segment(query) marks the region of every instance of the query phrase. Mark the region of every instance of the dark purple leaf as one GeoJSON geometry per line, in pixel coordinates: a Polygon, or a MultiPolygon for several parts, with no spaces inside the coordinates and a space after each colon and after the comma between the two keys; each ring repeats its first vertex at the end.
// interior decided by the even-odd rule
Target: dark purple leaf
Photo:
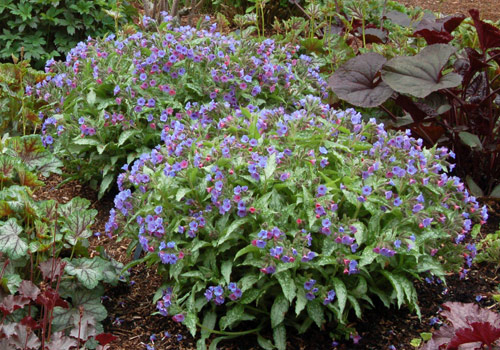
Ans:
{"type": "Polygon", "coordinates": [[[365,31],[365,42],[368,43],[386,43],[388,40],[388,34],[387,30],[383,30],[376,28],[366,28],[365,31]]]}
{"type": "Polygon", "coordinates": [[[481,49],[485,52],[491,48],[500,47],[500,29],[499,29],[492,25],[484,22],[480,20],[479,13],[478,9],[471,9],[469,12],[474,22],[478,36],[481,49]]]}
{"type": "Polygon", "coordinates": [[[424,345],[421,350],[435,350],[440,349],[443,345],[445,349],[446,346],[455,335],[454,328],[448,325],[443,325],[440,329],[434,332],[431,340],[424,345]]]}
{"type": "Polygon", "coordinates": [[[384,57],[376,53],[368,53],[356,57],[348,61],[338,69],[329,79],[329,85],[338,97],[354,105],[364,107],[374,107],[383,103],[392,95],[393,91],[387,84],[380,80],[380,70],[386,61],[384,57]]]}
{"type": "Polygon", "coordinates": [[[41,270],[42,274],[42,275],[45,280],[54,281],[60,276],[61,276],[64,271],[64,266],[65,268],[66,263],[61,261],[61,259],[57,259],[51,258],[50,259],[46,261],[39,264],[39,269],[41,270]]]}
{"type": "Polygon", "coordinates": [[[472,323],[479,322],[489,323],[493,325],[500,325],[500,315],[490,310],[480,308],[478,305],[470,303],[451,302],[443,303],[444,310],[441,314],[451,322],[455,329],[466,328],[472,323]]]}
{"type": "Polygon", "coordinates": [[[26,280],[23,280],[20,284],[18,291],[19,291],[20,295],[24,297],[34,301],[36,299],[40,292],[39,288],[30,281],[26,280]]]}
{"type": "Polygon", "coordinates": [[[426,42],[430,45],[438,43],[446,43],[450,42],[453,38],[451,32],[465,19],[465,15],[452,15],[443,18],[435,19],[422,19],[418,24],[414,33],[415,36],[420,36],[425,38],[426,42]]]}
{"type": "Polygon", "coordinates": [[[15,332],[9,339],[9,343],[16,346],[20,349],[26,350],[31,349],[39,349],[41,343],[37,336],[31,329],[26,326],[16,323],[15,326],[15,332]]]}
{"type": "Polygon", "coordinates": [[[41,327],[41,325],[34,319],[30,316],[25,316],[20,322],[21,324],[26,326],[34,330],[42,328],[41,327]]]}
{"type": "Polygon", "coordinates": [[[68,308],[69,306],[67,302],[60,298],[59,293],[48,286],[47,289],[40,293],[36,300],[37,303],[44,306],[49,310],[52,310],[55,306],[59,306],[63,308],[68,308]]]}
{"type": "Polygon", "coordinates": [[[453,36],[449,33],[445,31],[439,31],[426,29],[422,29],[414,32],[414,36],[421,37],[423,37],[426,41],[428,45],[436,44],[443,43],[441,44],[446,44],[450,42],[453,38],[453,36]]]}
{"type": "Polygon", "coordinates": [[[57,332],[53,334],[49,343],[47,343],[47,350],[67,350],[78,347],[77,346],[77,340],[64,335],[63,332],[57,332]]]}
{"type": "Polygon", "coordinates": [[[26,305],[30,303],[30,300],[21,296],[17,295],[7,295],[7,296],[3,298],[0,304],[0,310],[5,316],[10,314],[16,310],[22,308],[26,305]]]}
{"type": "Polygon", "coordinates": [[[391,88],[400,93],[405,93],[422,99],[437,90],[459,86],[463,78],[455,73],[449,73],[442,76],[442,71],[448,62],[449,58],[456,50],[452,45],[436,44],[425,47],[421,52],[414,56],[410,57],[396,57],[385,64],[382,69],[382,78],[391,88]]]}
{"type": "Polygon", "coordinates": [[[392,22],[398,25],[405,27],[409,27],[411,24],[411,20],[409,16],[408,16],[404,13],[394,10],[392,10],[386,14],[386,18],[390,20],[392,22]]]}

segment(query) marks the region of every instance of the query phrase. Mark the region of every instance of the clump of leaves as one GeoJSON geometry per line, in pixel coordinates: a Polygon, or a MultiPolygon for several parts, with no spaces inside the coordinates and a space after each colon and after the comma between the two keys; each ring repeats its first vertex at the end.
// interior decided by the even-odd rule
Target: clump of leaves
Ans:
{"type": "Polygon", "coordinates": [[[208,123],[208,114],[218,103],[231,106],[248,105],[256,109],[266,106],[289,105],[315,90],[326,91],[326,84],[319,75],[318,70],[307,56],[295,57],[296,47],[277,45],[271,38],[262,42],[225,36],[215,31],[216,27],[205,22],[201,24],[200,30],[190,27],[176,27],[166,13],[161,24],[148,20],[146,24],[153,31],[124,34],[118,37],[111,35],[102,40],[90,40],[72,49],[67,61],[50,64],[50,71],[56,74],[36,87],[41,97],[50,103],[44,111],[45,117],[42,132],[44,142],[66,162],[67,168],[82,179],[99,188],[99,196],[109,189],[124,164],[129,163],[142,153],[155,147],[161,140],[162,135],[181,118],[192,118],[202,125],[208,123]]]}
{"type": "Polygon", "coordinates": [[[34,132],[41,121],[38,114],[38,110],[44,103],[33,96],[29,86],[32,86],[39,82],[43,81],[47,75],[45,73],[32,69],[27,61],[14,58],[14,63],[8,63],[0,64],[0,134],[8,133],[12,135],[21,134],[25,135],[34,132]]]}
{"type": "Polygon", "coordinates": [[[8,60],[13,55],[19,55],[24,49],[26,59],[31,61],[36,68],[42,68],[46,60],[53,57],[64,56],[67,51],[88,36],[102,36],[114,30],[116,22],[111,14],[122,17],[133,14],[134,8],[127,3],[114,0],[110,1],[100,0],[95,1],[91,0],[5,0],[0,3],[0,60],[8,60]]]}
{"type": "Polygon", "coordinates": [[[444,310],[440,313],[448,322],[441,326],[433,335],[432,339],[423,346],[421,350],[451,350],[468,349],[472,350],[489,349],[497,349],[500,345],[500,315],[493,311],[481,308],[477,305],[472,303],[448,302],[443,304],[444,310]]]}
{"type": "MultiPolygon", "coordinates": [[[[38,287],[29,280],[24,280],[20,282],[18,293],[0,297],[0,310],[3,315],[0,325],[0,348],[7,350],[27,350],[31,349],[56,350],[82,349],[82,345],[88,343],[93,349],[102,350],[108,349],[107,344],[117,338],[109,334],[103,333],[97,334],[98,325],[95,318],[85,313],[85,308],[81,306],[78,314],[71,318],[67,319],[64,329],[52,333],[53,321],[59,317],[55,313],[56,308],[70,309],[70,304],[59,296],[59,288],[64,272],[65,263],[58,259],[53,259],[39,265],[40,272],[42,273],[44,282],[38,287]]],[[[0,279],[3,279],[3,275],[10,262],[7,258],[3,263],[3,268],[0,274],[0,279]]]]}
{"type": "Polygon", "coordinates": [[[89,209],[90,201],[76,197],[66,204],[58,205],[54,200],[36,201],[32,195],[32,190],[44,184],[38,178],[38,174],[48,175],[53,172],[60,173],[61,162],[43,146],[39,134],[21,137],[3,138],[0,150],[0,260],[2,266],[0,280],[0,309],[4,314],[0,336],[1,349],[34,349],[44,345],[45,339],[50,349],[70,349],[87,340],[88,336],[79,329],[79,337],[76,341],[66,339],[60,334],[54,334],[52,340],[59,339],[49,346],[52,332],[66,332],[68,325],[74,324],[85,328],[85,332],[93,330],[91,336],[102,333],[101,321],[108,315],[99,298],[104,294],[102,283],[116,284],[122,267],[119,263],[96,256],[90,259],[88,251],[88,239],[92,234],[90,228],[97,213],[95,209],[89,209]],[[59,302],[63,297],[68,302],[59,302]],[[37,316],[39,321],[33,321],[37,316]]]}
{"type": "MultiPolygon", "coordinates": [[[[373,119],[366,124],[355,110],[337,111],[322,103],[320,98],[308,95],[294,106],[256,111],[218,104],[208,114],[210,122],[203,125],[190,118],[180,118],[164,134],[165,143],[126,166],[118,178],[119,190],[106,229],[132,238],[147,254],[140,261],[156,265],[166,281],[155,297],[159,313],[184,322],[194,336],[201,327],[200,349],[205,349],[205,341],[211,333],[228,336],[238,336],[272,328],[274,344],[279,349],[286,349],[287,325],[301,334],[314,325],[321,327],[328,321],[338,326],[338,333],[344,333],[349,315],[362,316],[363,309],[379,298],[386,306],[406,304],[418,314],[419,310],[416,291],[412,282],[415,277],[432,275],[444,278],[447,270],[459,270],[464,263],[464,239],[476,220],[486,220],[487,213],[466,190],[458,178],[447,177],[449,151],[441,148],[424,149],[422,142],[402,133],[388,132],[373,119]],[[237,326],[241,331],[232,333],[237,326]]],[[[271,348],[269,340],[257,335],[262,348],[271,348]]]]}
{"type": "Polygon", "coordinates": [[[457,173],[465,178],[472,193],[480,197],[485,194],[500,197],[500,146],[500,91],[498,70],[500,62],[500,29],[480,20],[477,10],[470,11],[478,36],[479,48],[466,48],[458,52],[456,48],[448,43],[453,37],[451,33],[463,20],[464,16],[450,16],[439,20],[427,21],[416,28],[414,34],[425,38],[429,45],[420,51],[417,55],[409,57],[398,57],[388,60],[380,54],[369,53],[353,58],[335,72],[329,80],[331,87],[338,97],[354,105],[364,107],[381,107],[392,117],[395,126],[409,128],[431,145],[435,144],[447,146],[456,153],[457,173]],[[398,117],[382,104],[390,99],[407,114],[403,118],[398,117]],[[453,63],[450,59],[454,53],[457,57],[453,63]]]}

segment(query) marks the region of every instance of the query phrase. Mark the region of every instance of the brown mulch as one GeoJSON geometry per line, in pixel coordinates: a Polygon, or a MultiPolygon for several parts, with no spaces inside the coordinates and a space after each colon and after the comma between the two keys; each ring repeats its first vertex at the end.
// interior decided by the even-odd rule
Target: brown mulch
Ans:
{"type": "Polygon", "coordinates": [[[500,2],[497,0],[480,0],[482,1],[474,0],[396,0],[399,2],[409,7],[418,7],[436,12],[439,12],[445,14],[452,14],[461,13],[469,17],[468,11],[471,9],[478,9],[480,13],[481,18],[496,21],[500,21],[500,2]]]}

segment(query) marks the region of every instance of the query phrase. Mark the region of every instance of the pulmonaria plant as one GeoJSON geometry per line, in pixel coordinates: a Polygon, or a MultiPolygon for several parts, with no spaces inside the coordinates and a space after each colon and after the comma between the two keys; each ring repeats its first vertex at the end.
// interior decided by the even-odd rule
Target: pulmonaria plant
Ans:
{"type": "MultiPolygon", "coordinates": [[[[406,304],[418,313],[417,295],[412,282],[416,276],[437,276],[443,280],[446,271],[468,267],[463,258],[466,249],[462,243],[475,222],[487,220],[487,213],[467,191],[459,179],[445,174],[451,167],[447,160],[453,154],[444,148],[424,148],[420,139],[416,140],[407,133],[387,131],[373,119],[365,123],[355,110],[335,111],[316,97],[308,96],[291,107],[249,112],[248,108],[232,109],[221,105],[208,112],[207,123],[189,118],[172,119],[162,130],[162,144],[125,167],[118,179],[119,192],[106,227],[107,232],[131,237],[147,253],[142,260],[156,265],[167,282],[155,297],[159,313],[184,322],[193,335],[202,323],[200,349],[213,328],[227,335],[226,328],[243,327],[242,322],[251,321],[259,326],[245,333],[258,333],[261,328],[272,326],[275,346],[285,349],[286,333],[285,324],[294,326],[298,332],[305,332],[314,322],[319,328],[327,321],[345,325],[350,310],[361,318],[363,307],[377,297],[387,306],[406,304]]],[[[259,344],[269,342],[259,335],[259,344]]]]}
{"type": "MultiPolygon", "coordinates": [[[[311,63],[311,57],[297,55],[295,46],[280,46],[270,39],[259,42],[249,39],[237,39],[217,33],[214,25],[198,30],[189,26],[177,27],[170,23],[171,17],[165,14],[163,23],[157,26],[152,20],[147,23],[151,31],[117,36],[113,34],[102,40],[90,39],[71,50],[64,62],[48,61],[46,71],[54,75],[31,89],[41,98],[51,104],[44,112],[43,136],[45,144],[52,147],[80,172],[86,180],[96,179],[101,182],[101,195],[105,192],[123,165],[159,143],[162,130],[174,120],[191,119],[203,126],[211,123],[210,112],[222,104],[235,108],[243,105],[255,111],[264,106],[288,105],[309,93],[319,90],[326,94],[326,83],[319,77],[319,68],[311,63]]],[[[220,128],[231,121],[219,118],[220,128]]]]}

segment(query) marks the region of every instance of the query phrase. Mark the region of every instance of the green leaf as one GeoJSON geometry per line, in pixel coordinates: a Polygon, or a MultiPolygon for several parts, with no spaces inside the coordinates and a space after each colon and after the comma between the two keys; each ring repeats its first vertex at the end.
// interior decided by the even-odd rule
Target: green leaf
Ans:
{"type": "Polygon", "coordinates": [[[283,294],[280,294],[280,295],[276,297],[273,304],[271,308],[271,324],[273,328],[274,328],[281,323],[282,323],[288,310],[289,306],[289,304],[287,300],[283,294]]]}
{"type": "Polygon", "coordinates": [[[274,348],[274,346],[271,341],[263,337],[259,334],[257,336],[257,341],[260,347],[265,350],[273,350],[274,348]]]}
{"type": "Polygon", "coordinates": [[[195,313],[192,312],[188,312],[186,316],[184,321],[184,325],[187,327],[190,333],[193,337],[195,337],[197,330],[197,323],[198,319],[195,313]]]}
{"type": "Polygon", "coordinates": [[[185,197],[185,195],[191,191],[191,189],[187,188],[179,188],[176,194],[176,201],[179,202],[185,197]]]}
{"type": "Polygon", "coordinates": [[[324,321],[324,315],[323,308],[320,304],[320,302],[316,299],[307,303],[307,312],[309,316],[316,324],[320,329],[324,321]]]}
{"type": "Polygon", "coordinates": [[[273,175],[277,167],[276,157],[276,153],[274,153],[268,158],[266,166],[264,170],[264,173],[266,180],[270,179],[273,175]]]}
{"type": "MultiPolygon", "coordinates": [[[[204,316],[202,325],[206,328],[213,330],[215,326],[217,318],[217,314],[215,311],[211,310],[211,311],[206,312],[205,316],[204,316]]],[[[206,329],[202,328],[201,331],[201,336],[204,340],[210,336],[211,332],[206,329]]]]}
{"type": "Polygon", "coordinates": [[[500,198],[500,184],[496,186],[493,190],[490,195],[491,197],[500,198]]]}
{"type": "Polygon", "coordinates": [[[222,330],[225,330],[226,328],[234,326],[238,321],[247,320],[254,318],[244,313],[244,307],[245,306],[237,304],[239,305],[234,306],[230,309],[228,311],[225,316],[222,317],[219,323],[220,326],[222,330]]]}
{"type": "Polygon", "coordinates": [[[396,294],[398,307],[399,309],[403,303],[404,305],[405,297],[405,293],[403,287],[396,277],[391,273],[385,270],[382,270],[381,273],[386,277],[393,287],[396,292],[396,294]]]}
{"type": "Polygon", "coordinates": [[[232,269],[232,262],[230,261],[224,261],[222,264],[221,269],[221,273],[225,280],[228,285],[230,282],[230,277],[232,269]]]}
{"type": "Polygon", "coordinates": [[[286,350],[286,332],[285,325],[282,323],[277,326],[273,328],[273,338],[276,346],[278,350],[286,350]]]}
{"type": "Polygon", "coordinates": [[[483,197],[484,195],[483,191],[482,190],[474,181],[471,176],[467,175],[466,177],[466,181],[469,189],[472,194],[477,197],[483,197]]]}
{"type": "MultiPolygon", "coordinates": [[[[87,95],[87,97],[86,99],[88,104],[90,105],[94,105],[96,101],[96,94],[94,90],[92,88],[87,95]]],[[[68,29],[68,33],[70,33],[71,35],[69,28],[71,27],[67,27],[68,29]]],[[[74,33],[74,27],[73,29],[73,35],[74,33]]]]}
{"type": "Polygon", "coordinates": [[[65,233],[64,237],[69,244],[75,245],[78,241],[92,236],[92,232],[89,227],[94,223],[94,220],[97,214],[97,210],[93,209],[89,210],[83,210],[78,212],[74,212],[67,216],[62,218],[64,222],[60,230],[65,233]]]}
{"type": "Polygon", "coordinates": [[[100,144],[101,143],[97,140],[86,137],[83,138],[79,137],[73,140],[73,142],[74,144],[86,146],[99,146],[100,144]]]}
{"type": "Polygon", "coordinates": [[[23,231],[22,227],[17,224],[16,219],[11,218],[0,227],[0,252],[6,253],[12,260],[16,260],[23,257],[27,254],[28,249],[28,245],[25,240],[20,237],[20,235],[23,231]]]}
{"type": "Polygon", "coordinates": [[[332,280],[337,299],[337,301],[339,308],[339,312],[341,315],[344,311],[346,305],[347,297],[347,289],[344,283],[338,278],[333,278],[332,280]]]}
{"type": "Polygon", "coordinates": [[[468,132],[460,132],[458,135],[462,142],[467,145],[473,149],[478,148],[476,149],[482,149],[482,143],[478,136],[474,134],[472,134],[468,132]]]}
{"type": "Polygon", "coordinates": [[[127,129],[129,130],[124,130],[119,136],[117,145],[120,146],[124,144],[130,137],[138,133],[138,131],[134,129],[127,129]]]}
{"type": "Polygon", "coordinates": [[[250,244],[250,245],[247,246],[239,250],[236,254],[234,260],[235,260],[239,257],[244,255],[250,252],[256,252],[260,251],[260,248],[257,247],[250,244]]]}
{"type": "Polygon", "coordinates": [[[284,295],[291,304],[296,295],[296,287],[289,270],[287,270],[282,272],[274,274],[274,277],[277,279],[281,286],[284,295]]]}
{"type": "Polygon", "coordinates": [[[351,225],[357,229],[357,230],[355,234],[354,234],[356,241],[356,243],[360,246],[365,242],[367,238],[367,234],[366,229],[364,224],[360,222],[358,222],[351,225]]]}
{"type": "Polygon", "coordinates": [[[352,295],[348,295],[347,297],[350,303],[354,309],[356,316],[359,319],[361,319],[362,315],[361,307],[359,303],[356,298],[352,295]]]}
{"type": "Polygon", "coordinates": [[[295,309],[296,316],[298,316],[302,311],[305,307],[307,303],[307,300],[305,292],[303,288],[298,288],[297,291],[297,298],[296,302],[295,309]]]}
{"type": "Polygon", "coordinates": [[[73,259],[65,259],[66,263],[65,270],[66,273],[72,276],[76,276],[77,278],[86,288],[91,289],[95,288],[103,277],[103,275],[96,257],[92,259],[87,258],[73,259]]]}
{"type": "Polygon", "coordinates": [[[98,195],[98,199],[101,199],[108,189],[112,183],[114,179],[114,174],[111,173],[106,175],[101,182],[98,195]]]}
{"type": "Polygon", "coordinates": [[[250,220],[249,219],[248,217],[244,217],[246,218],[241,218],[236,220],[232,222],[219,239],[216,245],[219,246],[230,238],[230,235],[241,226],[250,220]]]}

